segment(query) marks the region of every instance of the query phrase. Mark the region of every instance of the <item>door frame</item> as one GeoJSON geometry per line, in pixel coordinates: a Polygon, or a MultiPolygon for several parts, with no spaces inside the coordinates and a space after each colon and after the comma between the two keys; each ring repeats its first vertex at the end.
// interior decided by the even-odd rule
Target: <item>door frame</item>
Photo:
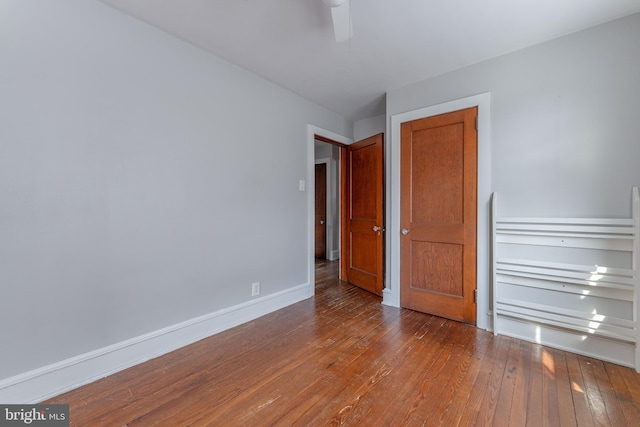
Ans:
{"type": "Polygon", "coordinates": [[[477,106],[478,110],[477,208],[477,300],[476,324],[478,328],[491,330],[489,307],[490,295],[490,219],[489,205],[491,193],[491,147],[490,114],[491,93],[487,92],[481,94],[418,109],[391,116],[390,142],[386,162],[389,170],[387,190],[388,209],[387,224],[390,231],[387,235],[387,286],[383,291],[383,304],[396,307],[400,307],[400,165],[401,123],[477,106]]]}
{"type": "MultiPolygon", "coordinates": [[[[307,221],[308,259],[307,282],[308,290],[307,295],[310,297],[315,295],[315,251],[314,242],[315,236],[314,232],[315,214],[315,154],[314,147],[316,136],[340,143],[340,144],[349,145],[353,143],[353,139],[313,125],[307,124],[307,174],[306,178],[307,200],[307,206],[308,216],[307,221]]],[[[338,166],[338,174],[341,173],[341,166],[338,166]]],[[[340,240],[342,231],[340,229],[340,240]]],[[[342,253],[339,257],[342,258],[342,253]]]]}

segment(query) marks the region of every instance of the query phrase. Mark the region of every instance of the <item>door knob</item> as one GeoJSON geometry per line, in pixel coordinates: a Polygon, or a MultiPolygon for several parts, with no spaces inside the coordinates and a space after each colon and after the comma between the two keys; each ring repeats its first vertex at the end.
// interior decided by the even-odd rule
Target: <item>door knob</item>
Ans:
{"type": "Polygon", "coordinates": [[[402,235],[407,235],[409,233],[409,229],[405,228],[404,227],[401,231],[402,235]]]}
{"type": "Polygon", "coordinates": [[[320,224],[322,225],[326,222],[324,220],[320,220],[320,224]]]}
{"type": "Polygon", "coordinates": [[[372,228],[374,232],[377,232],[381,230],[381,227],[377,226],[373,226],[373,228],[372,228]]]}

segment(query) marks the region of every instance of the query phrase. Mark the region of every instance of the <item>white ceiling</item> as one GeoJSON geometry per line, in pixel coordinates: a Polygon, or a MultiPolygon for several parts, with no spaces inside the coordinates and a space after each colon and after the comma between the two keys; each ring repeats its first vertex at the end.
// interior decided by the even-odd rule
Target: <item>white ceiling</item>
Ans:
{"type": "Polygon", "coordinates": [[[334,38],[330,11],[321,0],[100,0],[105,3],[253,72],[314,102],[354,120],[384,113],[384,95],[387,91],[468,65],[640,11],[640,0],[350,0],[354,35],[350,41],[338,44],[334,38]]]}

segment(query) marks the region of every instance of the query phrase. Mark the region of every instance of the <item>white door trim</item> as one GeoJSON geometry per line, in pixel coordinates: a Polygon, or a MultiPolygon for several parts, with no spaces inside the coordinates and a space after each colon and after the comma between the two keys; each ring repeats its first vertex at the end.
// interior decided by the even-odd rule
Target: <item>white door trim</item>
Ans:
{"type": "Polygon", "coordinates": [[[401,123],[468,108],[478,106],[478,136],[477,237],[477,284],[478,294],[476,323],[478,328],[490,329],[490,315],[489,311],[490,293],[489,279],[490,267],[490,223],[489,206],[491,194],[491,147],[490,114],[491,94],[488,92],[391,116],[391,137],[386,161],[390,170],[387,198],[391,204],[387,221],[387,244],[388,262],[386,286],[383,292],[383,304],[400,307],[400,146],[401,142],[400,129],[401,123]]]}

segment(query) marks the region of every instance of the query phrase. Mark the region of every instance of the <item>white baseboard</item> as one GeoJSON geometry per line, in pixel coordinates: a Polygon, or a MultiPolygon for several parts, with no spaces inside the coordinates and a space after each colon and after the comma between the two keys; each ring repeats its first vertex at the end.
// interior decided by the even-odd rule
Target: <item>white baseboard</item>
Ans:
{"type": "Polygon", "coordinates": [[[254,299],[238,305],[220,310],[106,347],[11,377],[0,381],[0,402],[7,404],[26,404],[37,403],[164,354],[300,301],[313,296],[313,288],[308,284],[303,284],[277,293],[254,299]]]}
{"type": "Polygon", "coordinates": [[[382,304],[385,305],[395,307],[400,307],[400,303],[398,294],[397,289],[395,293],[390,289],[389,288],[385,288],[384,290],[383,288],[383,297],[382,304]]]}
{"type": "Polygon", "coordinates": [[[329,252],[329,256],[328,260],[330,261],[334,261],[339,259],[340,257],[340,251],[338,250],[333,250],[329,252]]]}
{"type": "Polygon", "coordinates": [[[583,355],[628,367],[635,368],[635,344],[595,335],[556,328],[540,324],[535,324],[528,322],[514,319],[499,317],[497,326],[498,334],[504,335],[583,355]]]}

